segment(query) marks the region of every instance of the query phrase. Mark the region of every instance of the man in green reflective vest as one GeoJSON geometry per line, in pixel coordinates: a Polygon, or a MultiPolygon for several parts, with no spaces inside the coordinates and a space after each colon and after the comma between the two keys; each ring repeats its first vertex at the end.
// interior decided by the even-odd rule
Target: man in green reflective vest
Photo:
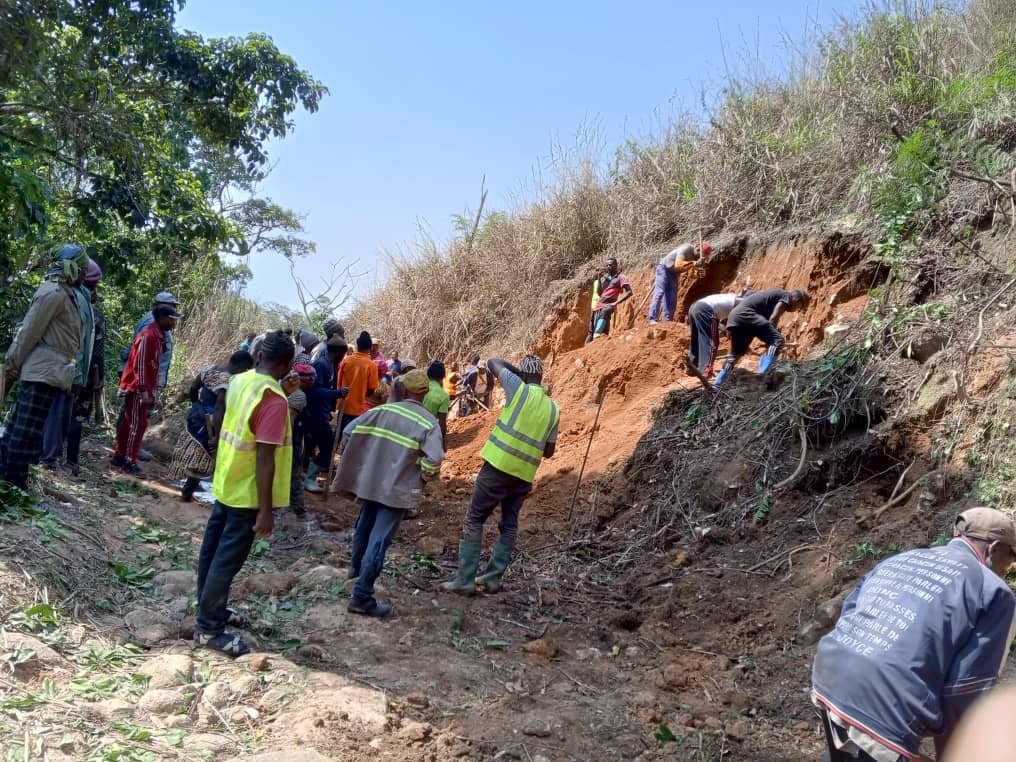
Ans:
{"type": "Polygon", "coordinates": [[[541,459],[551,457],[555,450],[559,425],[559,409],[542,388],[543,367],[539,356],[525,355],[518,369],[504,360],[495,358],[488,360],[487,367],[499,380],[505,392],[507,402],[481,453],[484,463],[478,475],[464,524],[464,535],[459,545],[459,566],[456,578],[443,584],[445,591],[470,594],[478,590],[491,593],[499,590],[515,544],[521,507],[532,486],[541,459]],[[493,546],[487,568],[477,577],[484,523],[500,503],[500,540],[493,546]]]}
{"type": "Polygon", "coordinates": [[[231,583],[247,559],[255,538],[268,538],[274,529],[273,509],[289,506],[292,457],[292,431],[287,396],[299,384],[298,375],[290,375],[295,349],[289,337],[281,330],[267,333],[261,343],[255,369],[232,376],[228,389],[225,414],[220,432],[212,491],[215,503],[207,524],[200,553],[197,586],[198,606],[194,639],[197,644],[236,657],[249,652],[249,645],[237,635],[225,632],[225,626],[243,627],[243,617],[227,606],[231,583]]]}

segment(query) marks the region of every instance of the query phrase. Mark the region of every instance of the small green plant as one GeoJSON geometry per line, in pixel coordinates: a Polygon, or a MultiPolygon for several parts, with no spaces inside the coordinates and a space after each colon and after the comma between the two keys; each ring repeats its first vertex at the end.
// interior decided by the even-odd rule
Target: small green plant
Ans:
{"type": "Polygon", "coordinates": [[[685,422],[689,427],[693,427],[700,423],[705,417],[709,411],[709,404],[703,401],[695,401],[688,409],[684,417],[685,422]]]}
{"type": "Polygon", "coordinates": [[[753,523],[757,525],[764,521],[772,507],[774,501],[772,494],[767,487],[759,493],[755,511],[753,515],[753,523]]]}
{"type": "Polygon", "coordinates": [[[79,658],[79,663],[89,671],[100,670],[107,670],[121,668],[137,663],[142,657],[142,650],[131,644],[122,645],[116,644],[105,646],[99,646],[88,649],[79,658]]]}
{"type": "Polygon", "coordinates": [[[16,629],[37,634],[54,630],[62,624],[62,619],[57,609],[47,603],[41,603],[12,613],[8,616],[7,623],[16,629]]]}
{"type": "Polygon", "coordinates": [[[419,553],[414,553],[407,562],[401,564],[395,563],[385,566],[384,573],[395,578],[421,571],[425,571],[433,573],[440,573],[442,569],[427,556],[419,553]]]}
{"type": "Polygon", "coordinates": [[[102,747],[83,760],[86,762],[156,762],[157,758],[154,752],[135,746],[125,745],[115,742],[102,747]]]}
{"type": "Polygon", "coordinates": [[[257,538],[254,542],[252,546],[250,555],[256,557],[266,556],[271,551],[271,544],[266,538],[257,538]]]}
{"type": "Polygon", "coordinates": [[[150,587],[150,583],[156,572],[153,568],[149,567],[140,570],[136,570],[121,562],[111,559],[110,558],[109,563],[112,568],[115,575],[124,583],[130,587],[144,589],[150,587]]]}
{"type": "Polygon", "coordinates": [[[455,637],[459,637],[461,634],[465,616],[465,608],[459,607],[453,610],[453,614],[452,623],[450,629],[451,634],[455,637]]]}
{"type": "Polygon", "coordinates": [[[675,735],[666,723],[660,723],[657,729],[654,733],[654,738],[662,743],[672,743],[676,745],[677,749],[682,749],[686,746],[684,739],[675,735]]]}

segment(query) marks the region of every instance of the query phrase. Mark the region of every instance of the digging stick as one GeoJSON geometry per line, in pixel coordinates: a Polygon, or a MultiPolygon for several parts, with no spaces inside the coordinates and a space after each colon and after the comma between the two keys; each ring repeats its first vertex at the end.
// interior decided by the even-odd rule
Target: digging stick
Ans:
{"type": "Polygon", "coordinates": [[[580,469],[574,492],[572,497],[567,521],[571,522],[573,516],[574,508],[582,478],[595,433],[597,429],[599,416],[608,390],[604,389],[603,393],[601,394],[586,450],[580,469]]]}
{"type": "Polygon", "coordinates": [[[342,420],[347,399],[343,396],[338,412],[336,425],[336,429],[329,461],[329,466],[327,474],[325,487],[322,493],[322,501],[327,502],[328,495],[331,484],[334,467],[334,461],[336,452],[342,433],[342,420]]]}

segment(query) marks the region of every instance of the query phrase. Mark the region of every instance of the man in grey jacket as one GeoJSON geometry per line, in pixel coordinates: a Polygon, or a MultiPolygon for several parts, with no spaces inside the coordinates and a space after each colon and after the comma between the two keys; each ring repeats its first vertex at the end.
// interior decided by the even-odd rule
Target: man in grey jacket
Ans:
{"type": "Polygon", "coordinates": [[[1012,640],[1016,599],[1002,577],[1016,558],[1016,530],[1011,519],[997,510],[979,507],[961,513],[954,524],[954,539],[944,546],[911,550],[880,562],[868,573],[846,599],[836,628],[819,642],[813,669],[813,699],[821,711],[833,762],[853,760],[884,762],[918,759],[922,738],[933,736],[940,757],[962,714],[996,683],[1012,640]]]}
{"type": "Polygon", "coordinates": [[[343,431],[339,468],[331,487],[332,492],[349,493],[364,501],[354,528],[351,566],[348,577],[357,579],[348,608],[350,612],[384,619],[391,607],[374,599],[374,582],[383,569],[385,554],[406,512],[418,508],[423,482],[437,475],[444,456],[441,430],[436,419],[421,403],[429,388],[427,374],[421,370],[414,370],[401,377],[407,399],[401,402],[376,406],[349,423],[343,431]]]}
{"type": "Polygon", "coordinates": [[[50,408],[59,393],[70,391],[74,380],[82,330],[82,323],[74,287],[83,282],[89,259],[80,245],[66,244],[57,248],[54,265],[49,268],[46,279],[38,289],[5,357],[5,370],[9,378],[20,378],[21,386],[9,424],[0,441],[0,479],[26,490],[29,465],[38,461],[42,448],[42,431],[50,408]]]}

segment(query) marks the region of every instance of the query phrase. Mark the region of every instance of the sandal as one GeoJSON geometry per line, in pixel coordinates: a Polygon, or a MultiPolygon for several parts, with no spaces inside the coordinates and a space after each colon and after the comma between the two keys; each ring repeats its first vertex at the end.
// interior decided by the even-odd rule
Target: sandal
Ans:
{"type": "Polygon", "coordinates": [[[226,609],[226,625],[229,626],[242,629],[246,628],[247,624],[247,620],[245,616],[235,609],[228,607],[226,609]]]}
{"type": "Polygon", "coordinates": [[[214,636],[207,634],[195,632],[194,636],[194,640],[196,644],[222,653],[235,658],[250,653],[250,648],[246,642],[237,635],[224,632],[214,636]]]}

